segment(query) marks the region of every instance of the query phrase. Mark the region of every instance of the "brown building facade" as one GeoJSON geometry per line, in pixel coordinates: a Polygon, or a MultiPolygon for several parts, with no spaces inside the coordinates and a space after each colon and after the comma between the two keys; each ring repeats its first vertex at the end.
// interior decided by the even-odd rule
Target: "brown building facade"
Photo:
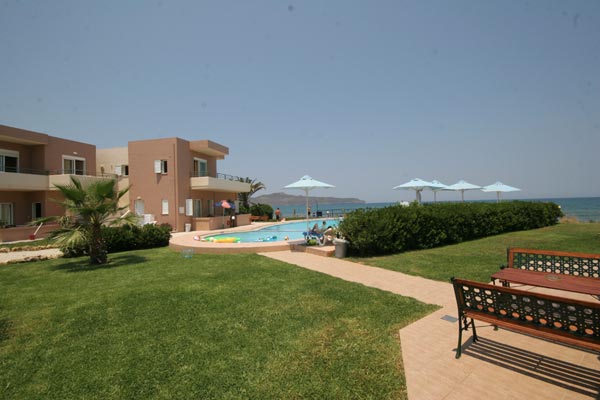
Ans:
{"type": "MultiPolygon", "coordinates": [[[[238,181],[236,177],[222,175],[217,172],[217,162],[229,154],[229,148],[208,140],[189,141],[178,138],[171,138],[130,142],[127,147],[97,150],[94,145],[63,139],[41,133],[0,125],[0,227],[23,226],[40,217],[62,215],[65,211],[55,202],[61,196],[54,184],[68,184],[71,176],[77,176],[83,183],[108,177],[117,178],[119,189],[129,186],[131,191],[121,200],[140,216],[141,222],[169,223],[176,232],[187,229],[206,230],[227,227],[232,221],[223,217],[215,206],[220,200],[236,200],[238,192],[246,192],[251,189],[249,184],[238,181]]],[[[8,229],[0,229],[0,241],[16,240],[8,229]]],[[[249,216],[237,215],[235,224],[240,225],[249,223],[249,216]]]]}
{"type": "Polygon", "coordinates": [[[59,198],[59,193],[54,185],[68,183],[71,175],[80,176],[82,180],[96,179],[96,149],[94,145],[67,140],[36,132],[0,125],[0,216],[1,226],[24,225],[40,217],[63,214],[63,209],[52,200],[59,198]]]}
{"type": "MultiPolygon", "coordinates": [[[[98,150],[98,165],[100,170],[109,171],[119,175],[119,182],[123,187],[129,185],[129,208],[147,222],[169,223],[175,231],[192,230],[211,230],[230,226],[232,219],[223,217],[222,209],[215,206],[222,200],[236,200],[238,192],[248,192],[251,185],[239,181],[237,177],[223,175],[217,172],[217,161],[224,159],[229,152],[228,148],[217,143],[207,140],[189,141],[177,137],[129,142],[125,153],[124,148],[98,150]]],[[[240,225],[249,223],[249,216],[237,214],[235,224],[240,225]]]]}

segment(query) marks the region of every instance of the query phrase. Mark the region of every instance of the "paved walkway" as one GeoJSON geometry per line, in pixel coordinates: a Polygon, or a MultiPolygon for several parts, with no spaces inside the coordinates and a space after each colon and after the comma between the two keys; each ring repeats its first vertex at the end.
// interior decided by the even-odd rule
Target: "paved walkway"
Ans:
{"type": "Polygon", "coordinates": [[[423,302],[441,305],[441,309],[400,330],[401,346],[409,400],[498,399],[556,400],[600,399],[600,358],[598,354],[561,345],[501,329],[496,331],[486,324],[476,324],[480,341],[476,344],[471,344],[470,333],[464,335],[463,356],[455,360],[458,330],[456,305],[451,284],[431,280],[329,257],[323,257],[298,252],[282,251],[262,254],[268,257],[350,281],[415,298],[423,302]]]}
{"type": "Polygon", "coordinates": [[[62,255],[62,251],[61,253],[60,250],[52,248],[53,249],[47,249],[31,251],[18,251],[12,252],[0,253],[0,264],[5,264],[12,261],[23,260],[40,257],[52,258],[56,258],[62,255]]]}

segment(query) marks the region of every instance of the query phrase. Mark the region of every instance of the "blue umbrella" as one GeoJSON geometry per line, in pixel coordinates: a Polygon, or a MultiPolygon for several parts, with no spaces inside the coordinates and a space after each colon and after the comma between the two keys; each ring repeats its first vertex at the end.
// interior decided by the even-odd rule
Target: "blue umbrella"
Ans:
{"type": "Polygon", "coordinates": [[[420,203],[421,201],[421,192],[425,189],[430,189],[434,190],[434,188],[440,188],[439,183],[437,184],[417,178],[410,181],[400,185],[394,187],[393,189],[400,189],[415,190],[416,194],[416,201],[420,203]]]}
{"type": "Polygon", "coordinates": [[[483,189],[481,187],[467,182],[463,180],[461,180],[456,183],[447,187],[450,190],[460,191],[461,193],[461,198],[464,203],[464,191],[469,190],[483,189]]]}
{"type": "Polygon", "coordinates": [[[486,186],[481,189],[484,192],[496,192],[497,194],[497,202],[501,201],[500,200],[500,192],[507,192],[520,191],[521,189],[506,185],[499,181],[495,183],[487,186],[486,186]]]}
{"type": "Polygon", "coordinates": [[[308,201],[309,191],[314,189],[323,188],[334,188],[335,186],[316,180],[309,176],[305,175],[299,180],[284,187],[286,189],[300,189],[304,191],[306,196],[306,211],[307,219],[306,217],[307,227],[307,231],[309,231],[308,201]]]}

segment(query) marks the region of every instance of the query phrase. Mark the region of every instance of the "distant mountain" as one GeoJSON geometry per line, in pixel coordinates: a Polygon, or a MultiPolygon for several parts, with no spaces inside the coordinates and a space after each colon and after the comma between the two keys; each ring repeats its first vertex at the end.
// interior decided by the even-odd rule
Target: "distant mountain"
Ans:
{"type": "MultiPolygon", "coordinates": [[[[295,205],[300,205],[305,204],[306,199],[304,195],[292,195],[281,192],[258,196],[254,196],[250,199],[252,203],[260,203],[278,206],[295,205]]],[[[366,203],[365,201],[357,198],[320,197],[310,195],[310,202],[317,202],[320,204],[338,204],[342,203],[351,204],[362,204],[366,203]]]]}

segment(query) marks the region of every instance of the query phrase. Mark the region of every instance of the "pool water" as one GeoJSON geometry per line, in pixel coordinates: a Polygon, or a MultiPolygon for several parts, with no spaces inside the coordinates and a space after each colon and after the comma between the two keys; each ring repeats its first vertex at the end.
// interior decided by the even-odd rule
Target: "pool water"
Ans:
{"type": "MultiPolygon", "coordinates": [[[[234,237],[240,239],[239,242],[244,243],[273,242],[284,241],[286,236],[290,240],[304,239],[303,232],[306,232],[307,225],[305,220],[296,222],[282,223],[276,224],[253,231],[249,232],[234,232],[227,234],[212,235],[204,238],[210,240],[209,238],[217,239],[230,238],[234,237]]],[[[322,222],[326,221],[326,227],[338,227],[339,219],[315,219],[308,222],[311,229],[315,223],[322,227],[322,222]]]]}

